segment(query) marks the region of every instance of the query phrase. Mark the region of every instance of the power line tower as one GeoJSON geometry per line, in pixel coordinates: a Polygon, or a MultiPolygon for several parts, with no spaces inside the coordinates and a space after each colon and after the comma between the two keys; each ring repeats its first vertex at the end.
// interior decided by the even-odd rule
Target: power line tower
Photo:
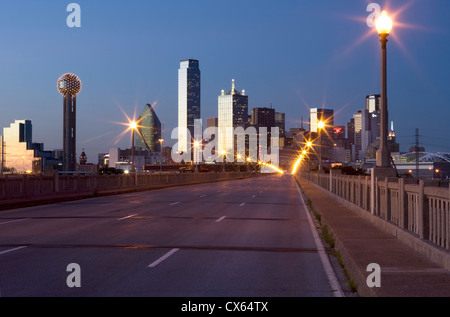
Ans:
{"type": "Polygon", "coordinates": [[[415,150],[416,168],[416,176],[419,180],[420,177],[419,166],[419,130],[420,129],[416,128],[415,141],[415,150]]]}

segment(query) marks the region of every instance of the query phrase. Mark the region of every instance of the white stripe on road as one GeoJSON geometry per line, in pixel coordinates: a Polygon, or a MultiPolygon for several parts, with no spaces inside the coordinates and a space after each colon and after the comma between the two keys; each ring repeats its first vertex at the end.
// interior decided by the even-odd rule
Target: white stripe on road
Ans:
{"type": "Polygon", "coordinates": [[[252,198],[255,198],[256,196],[257,195],[253,195],[252,198]]]}
{"type": "Polygon", "coordinates": [[[0,252],[0,256],[1,255],[12,252],[25,248],[26,248],[26,246],[23,246],[19,247],[3,251],[0,252]]]}
{"type": "Polygon", "coordinates": [[[208,195],[201,195],[200,198],[206,197],[208,195]]]}
{"type": "Polygon", "coordinates": [[[181,203],[179,202],[175,202],[170,204],[171,206],[176,205],[181,203]]]}
{"type": "Polygon", "coordinates": [[[32,218],[25,218],[23,219],[13,220],[11,221],[0,223],[0,225],[11,223],[23,221],[31,219],[32,218]]]}
{"type": "Polygon", "coordinates": [[[217,222],[217,223],[225,219],[227,217],[225,216],[222,217],[215,221],[217,222]]]}
{"type": "Polygon", "coordinates": [[[134,214],[132,215],[131,215],[118,219],[118,221],[124,220],[130,218],[131,218],[138,215],[139,214],[134,214]]]}
{"type": "MultiPolygon", "coordinates": [[[[324,246],[320,237],[316,230],[313,220],[307,207],[305,207],[308,220],[319,255],[326,274],[328,278],[331,288],[332,288],[334,297],[344,297],[344,294],[333,268],[327,255],[324,246]]],[[[308,206],[306,204],[299,186],[297,182],[295,182],[300,198],[301,202],[304,206],[308,206]]]]}
{"type": "Polygon", "coordinates": [[[240,206],[241,207],[245,205],[245,203],[241,203],[240,206]]]}
{"type": "Polygon", "coordinates": [[[176,248],[174,249],[173,249],[148,266],[149,268],[153,268],[155,267],[168,258],[179,250],[180,249],[176,248]]]}

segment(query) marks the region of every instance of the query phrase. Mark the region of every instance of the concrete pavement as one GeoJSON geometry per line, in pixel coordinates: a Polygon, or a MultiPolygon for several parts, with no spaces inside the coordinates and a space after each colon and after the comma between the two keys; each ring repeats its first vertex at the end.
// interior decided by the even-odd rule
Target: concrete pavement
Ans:
{"type": "Polygon", "coordinates": [[[315,211],[321,215],[321,224],[327,226],[335,241],[335,248],[340,254],[343,262],[350,276],[356,283],[359,296],[369,297],[446,297],[450,296],[450,272],[432,262],[390,234],[379,228],[365,219],[357,212],[348,207],[337,197],[313,184],[298,177],[298,182],[306,198],[310,200],[315,211]],[[371,264],[378,264],[381,270],[379,277],[380,287],[368,287],[367,280],[372,283],[376,281],[373,268],[367,268],[371,264]]]}
{"type": "Polygon", "coordinates": [[[56,296],[79,297],[85,296],[184,297],[326,297],[337,296],[338,289],[332,285],[329,271],[324,267],[322,256],[323,247],[317,244],[307,208],[300,198],[295,181],[291,176],[275,176],[234,181],[228,181],[103,197],[4,211],[0,212],[0,295],[4,297],[52,297],[56,296]],[[80,287],[71,288],[67,283],[69,263],[80,266],[80,287]]]}

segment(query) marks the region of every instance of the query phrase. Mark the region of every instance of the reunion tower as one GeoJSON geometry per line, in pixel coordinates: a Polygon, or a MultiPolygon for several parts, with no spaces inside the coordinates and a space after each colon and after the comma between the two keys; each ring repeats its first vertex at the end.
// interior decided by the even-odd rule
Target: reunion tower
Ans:
{"type": "Polygon", "coordinates": [[[58,79],[57,86],[59,92],[63,95],[64,99],[63,110],[64,108],[63,129],[63,171],[75,171],[77,158],[76,157],[76,96],[81,90],[82,82],[76,75],[69,73],[63,75],[58,79]]]}

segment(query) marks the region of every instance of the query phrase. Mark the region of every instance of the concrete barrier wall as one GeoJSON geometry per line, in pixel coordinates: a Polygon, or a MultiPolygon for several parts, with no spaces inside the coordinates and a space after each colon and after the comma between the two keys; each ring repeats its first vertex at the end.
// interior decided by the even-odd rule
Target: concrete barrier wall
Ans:
{"type": "Polygon", "coordinates": [[[408,232],[420,239],[445,250],[450,250],[450,188],[446,187],[427,186],[423,180],[418,181],[400,178],[375,178],[371,176],[358,176],[344,175],[332,172],[328,174],[313,172],[300,172],[299,174],[302,178],[311,182],[334,194],[361,209],[384,221],[408,232]]]}
{"type": "Polygon", "coordinates": [[[231,172],[229,173],[193,173],[161,174],[113,175],[99,175],[95,174],[85,175],[73,175],[35,176],[28,175],[12,176],[10,175],[0,176],[0,201],[23,198],[40,197],[44,197],[45,195],[82,194],[119,190],[148,189],[157,186],[168,186],[230,180],[261,176],[265,174],[257,173],[231,172]]]}

